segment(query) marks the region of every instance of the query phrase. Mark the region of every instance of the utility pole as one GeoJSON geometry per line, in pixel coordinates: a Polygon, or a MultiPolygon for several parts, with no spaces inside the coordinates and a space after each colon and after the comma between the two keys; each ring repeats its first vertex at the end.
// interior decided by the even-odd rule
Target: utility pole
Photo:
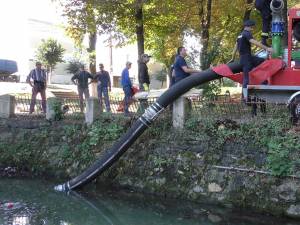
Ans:
{"type": "Polygon", "coordinates": [[[113,51],[112,36],[110,32],[109,41],[109,57],[110,61],[109,62],[110,70],[110,74],[113,74],[113,51]]]}

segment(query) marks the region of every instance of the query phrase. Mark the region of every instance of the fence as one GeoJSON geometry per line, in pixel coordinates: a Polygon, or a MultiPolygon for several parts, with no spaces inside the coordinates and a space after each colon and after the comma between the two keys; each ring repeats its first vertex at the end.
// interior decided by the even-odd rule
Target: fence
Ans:
{"type": "MultiPolygon", "coordinates": [[[[31,99],[30,97],[25,95],[26,96],[16,96],[15,99],[16,100],[15,107],[15,113],[18,114],[28,114],[29,112],[30,107],[31,99]]],[[[60,102],[61,100],[62,106],[68,106],[68,114],[79,113],[80,113],[80,102],[78,97],[72,97],[64,98],[59,97],[60,102]]],[[[114,113],[122,113],[123,109],[122,111],[123,98],[119,97],[110,97],[110,102],[111,112],[114,113]]],[[[140,101],[136,100],[132,100],[130,104],[129,109],[132,113],[140,113],[140,107],[141,109],[140,101]]],[[[36,99],[36,103],[35,110],[34,114],[41,114],[42,112],[41,100],[36,99]]],[[[156,101],[156,98],[149,98],[147,101],[148,105],[150,105],[156,101]]]]}
{"type": "Polygon", "coordinates": [[[289,112],[288,111],[286,104],[269,103],[262,101],[252,101],[245,103],[240,100],[230,98],[222,99],[204,99],[199,97],[195,99],[195,98],[190,100],[192,111],[191,109],[191,113],[196,114],[204,119],[243,119],[255,116],[261,116],[280,117],[289,112]]]}
{"type": "MultiPolygon", "coordinates": [[[[280,104],[269,103],[258,101],[257,102],[253,101],[248,103],[242,103],[240,99],[235,99],[227,95],[222,95],[210,99],[199,97],[194,97],[188,98],[190,107],[190,114],[198,116],[204,119],[244,119],[253,117],[255,107],[258,116],[262,116],[279,117],[288,112],[286,105],[280,104]]],[[[29,109],[31,100],[29,96],[17,96],[15,103],[15,114],[19,117],[43,117],[41,105],[41,100],[37,99],[34,113],[29,115],[29,109]]],[[[72,116],[79,117],[84,117],[80,112],[79,101],[78,97],[71,97],[67,98],[59,98],[61,101],[63,106],[69,106],[65,116],[66,117],[72,118],[72,116]]],[[[110,99],[111,113],[116,114],[122,113],[123,98],[119,97],[111,97],[110,99]]],[[[132,113],[132,115],[140,115],[143,111],[140,100],[133,100],[130,105],[129,109],[132,113]]],[[[156,98],[151,98],[147,100],[147,105],[150,105],[156,101],[156,98]]]]}

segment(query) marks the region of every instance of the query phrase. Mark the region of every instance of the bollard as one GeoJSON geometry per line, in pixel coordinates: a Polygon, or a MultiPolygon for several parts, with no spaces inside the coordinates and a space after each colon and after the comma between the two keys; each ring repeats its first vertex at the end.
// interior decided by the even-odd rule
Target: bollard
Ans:
{"type": "Polygon", "coordinates": [[[192,89],[186,93],[178,98],[173,104],[173,115],[172,113],[173,121],[173,126],[174,128],[183,129],[185,124],[186,118],[188,114],[191,110],[191,105],[189,100],[187,99],[201,96],[203,92],[203,90],[201,89],[192,89]]]}
{"type": "Polygon", "coordinates": [[[15,97],[11,95],[3,95],[1,96],[0,97],[0,117],[3,118],[10,118],[14,116],[15,110],[15,97]]]}
{"type": "Polygon", "coordinates": [[[47,98],[46,107],[46,119],[49,120],[60,120],[62,116],[62,104],[60,100],[58,98],[54,97],[49,97],[51,98],[47,98]]]}
{"type": "Polygon", "coordinates": [[[173,126],[174,128],[178,128],[180,129],[184,128],[184,124],[186,119],[187,114],[190,109],[188,99],[182,96],[175,101],[174,100],[173,107],[173,126]]]}
{"type": "Polygon", "coordinates": [[[95,120],[101,113],[101,108],[99,104],[98,98],[92,97],[91,97],[86,100],[86,106],[85,121],[88,125],[92,124],[95,120]]]}

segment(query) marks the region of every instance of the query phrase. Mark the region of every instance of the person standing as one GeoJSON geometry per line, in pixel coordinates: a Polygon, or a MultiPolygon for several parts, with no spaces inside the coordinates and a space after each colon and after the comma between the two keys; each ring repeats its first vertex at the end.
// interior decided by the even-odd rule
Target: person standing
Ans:
{"type": "Polygon", "coordinates": [[[256,56],[253,56],[251,50],[251,44],[257,45],[256,46],[266,50],[271,53],[272,53],[273,49],[266,46],[254,39],[251,32],[254,28],[255,24],[255,22],[251,20],[248,20],[244,22],[244,29],[240,35],[238,36],[236,44],[233,52],[233,56],[231,61],[234,61],[236,54],[237,51],[239,51],[240,59],[240,64],[242,65],[243,69],[243,98],[245,98],[246,94],[247,86],[249,83],[249,73],[252,69],[256,67],[264,61],[264,59],[256,56]]]}
{"type": "Polygon", "coordinates": [[[175,84],[175,77],[174,64],[172,64],[169,69],[168,78],[169,76],[169,88],[175,84]]]}
{"type": "Polygon", "coordinates": [[[185,57],[187,56],[187,52],[185,48],[186,47],[179,47],[177,50],[177,55],[175,59],[174,65],[175,79],[175,83],[176,83],[183,79],[187,77],[192,73],[197,73],[201,71],[199,70],[193,69],[188,67],[186,62],[185,57]]]}
{"type": "Polygon", "coordinates": [[[90,73],[86,71],[84,66],[83,64],[80,68],[80,69],[79,73],[76,73],[71,79],[72,82],[76,85],[77,85],[78,92],[80,103],[80,111],[83,112],[84,107],[84,103],[83,94],[85,97],[85,99],[88,99],[90,95],[89,94],[89,88],[88,86],[94,78],[93,77],[90,73]],[[90,83],[89,81],[88,83],[88,79],[91,79],[90,83]]]}
{"type": "Polygon", "coordinates": [[[125,115],[128,115],[129,113],[129,102],[133,94],[132,91],[132,84],[129,75],[129,69],[130,69],[132,64],[131,62],[127,62],[126,65],[127,66],[123,69],[121,77],[121,84],[123,88],[124,94],[124,111],[125,115]]]}
{"type": "Polygon", "coordinates": [[[36,97],[38,93],[40,93],[42,101],[42,109],[45,114],[46,112],[46,85],[47,77],[46,72],[43,68],[42,70],[42,65],[40,62],[36,62],[36,68],[32,70],[31,71],[28,76],[27,79],[27,83],[29,83],[32,88],[32,95],[31,99],[30,110],[29,112],[30,114],[34,112],[34,108],[36,103],[36,97]],[[33,84],[32,82],[33,80],[33,84]]]}
{"type": "Polygon", "coordinates": [[[171,67],[170,65],[168,73],[169,81],[169,88],[175,84],[175,74],[174,67],[175,59],[177,55],[178,54],[172,56],[170,61],[172,62],[171,67]]]}
{"type": "Polygon", "coordinates": [[[256,0],[255,3],[255,8],[260,12],[262,19],[262,29],[261,38],[261,42],[263,45],[267,45],[267,40],[269,36],[270,31],[271,31],[272,13],[270,6],[272,0],[256,0]]]}
{"type": "Polygon", "coordinates": [[[139,61],[139,68],[138,75],[139,87],[140,91],[149,91],[150,81],[147,64],[150,60],[151,56],[147,54],[142,54],[139,61]]]}
{"type": "Polygon", "coordinates": [[[99,67],[100,71],[96,73],[95,79],[97,79],[98,83],[97,87],[99,103],[102,109],[102,96],[104,96],[105,105],[106,109],[106,112],[110,112],[111,111],[110,107],[109,94],[108,94],[111,90],[111,85],[110,76],[108,72],[104,70],[104,66],[101,62],[99,65],[99,67]]]}
{"type": "MultiPolygon", "coordinates": [[[[147,54],[143,54],[140,56],[140,60],[138,62],[139,66],[138,71],[139,91],[149,92],[150,82],[150,78],[149,76],[147,64],[150,60],[150,58],[151,56],[147,54]]],[[[139,112],[143,113],[148,106],[147,97],[139,98],[140,106],[138,109],[139,112]]]]}

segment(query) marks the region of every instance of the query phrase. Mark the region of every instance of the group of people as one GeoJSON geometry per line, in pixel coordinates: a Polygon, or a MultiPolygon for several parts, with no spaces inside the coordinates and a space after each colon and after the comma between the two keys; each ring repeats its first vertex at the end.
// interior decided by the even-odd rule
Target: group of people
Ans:
{"type": "MultiPolygon", "coordinates": [[[[95,76],[86,71],[84,65],[81,66],[78,73],[75,74],[71,79],[71,80],[77,87],[80,103],[80,109],[82,113],[84,109],[84,100],[83,95],[86,99],[90,97],[89,90],[89,85],[93,80],[97,80],[98,86],[97,84],[98,97],[100,105],[102,106],[102,97],[104,97],[106,111],[109,112],[111,111],[110,106],[109,96],[108,92],[111,91],[111,84],[110,77],[108,72],[104,70],[104,66],[101,62],[99,65],[99,72],[97,72],[95,76]]],[[[32,88],[32,95],[29,114],[33,113],[35,107],[37,94],[40,93],[42,101],[42,109],[45,114],[46,112],[46,94],[47,74],[45,70],[46,69],[42,69],[42,65],[40,62],[36,62],[36,68],[32,70],[29,74],[27,78],[27,82],[29,83],[32,88]]]]}
{"type": "MultiPolygon", "coordinates": [[[[101,62],[99,65],[99,71],[94,75],[85,70],[85,66],[83,65],[79,67],[79,72],[74,75],[71,80],[77,87],[79,97],[80,105],[80,109],[82,113],[84,110],[84,98],[87,99],[90,97],[89,90],[89,84],[95,80],[97,81],[97,89],[99,102],[100,106],[102,106],[104,97],[106,112],[110,112],[111,110],[109,97],[109,93],[111,90],[111,82],[109,73],[104,69],[104,66],[101,62]]],[[[47,75],[46,71],[42,68],[42,64],[39,62],[36,63],[36,68],[31,71],[27,78],[27,82],[32,86],[32,97],[30,107],[30,114],[34,112],[35,103],[37,94],[40,93],[42,101],[42,109],[45,114],[46,112],[46,91],[47,75]]],[[[121,77],[121,83],[124,93],[124,113],[129,115],[129,106],[130,100],[133,95],[133,86],[129,76],[129,70],[132,64],[131,62],[127,62],[125,68],[122,72],[121,77]]],[[[149,91],[150,81],[147,64],[149,61],[151,56],[147,54],[142,54],[138,62],[139,64],[138,78],[139,82],[139,91],[149,91]]]]}
{"type": "MultiPolygon", "coordinates": [[[[125,115],[129,115],[129,106],[131,99],[134,94],[134,91],[132,83],[129,76],[129,71],[132,65],[132,63],[131,62],[127,62],[125,67],[122,72],[121,77],[121,85],[123,89],[124,93],[124,111],[125,115]]],[[[147,54],[142,54],[139,59],[138,62],[138,75],[139,87],[139,91],[144,91],[148,92],[150,87],[150,78],[149,76],[147,63],[150,61],[151,56],[147,54]]],[[[142,106],[144,103],[142,100],[141,102],[142,106]]]]}
{"type": "Polygon", "coordinates": [[[81,66],[80,69],[79,73],[76,73],[71,79],[72,82],[77,86],[80,103],[80,109],[82,113],[84,109],[84,101],[83,94],[86,100],[90,97],[89,92],[89,84],[93,82],[93,80],[97,80],[97,88],[99,103],[102,108],[103,98],[104,97],[106,112],[110,112],[111,111],[109,98],[109,93],[111,90],[111,84],[110,77],[109,73],[105,70],[104,71],[104,66],[101,62],[99,65],[99,71],[93,76],[90,72],[86,71],[84,65],[81,66]]]}
{"type": "MultiPolygon", "coordinates": [[[[243,95],[245,96],[246,89],[249,82],[249,72],[255,67],[262,63],[265,60],[251,54],[251,45],[253,44],[271,53],[274,50],[268,46],[267,41],[271,27],[272,15],[270,5],[272,0],[255,0],[255,6],[261,14],[262,20],[262,25],[261,42],[257,41],[253,38],[252,31],[255,25],[254,20],[248,20],[244,22],[244,29],[238,37],[236,43],[233,53],[232,60],[234,60],[237,52],[239,52],[240,58],[240,63],[243,68],[243,95]]],[[[104,97],[106,109],[107,112],[111,112],[108,92],[111,91],[111,83],[109,73],[104,70],[104,64],[99,64],[100,71],[94,76],[85,70],[84,66],[80,67],[80,72],[74,75],[71,79],[73,83],[77,85],[80,102],[80,109],[82,113],[84,107],[83,96],[84,95],[86,99],[89,98],[89,90],[88,86],[92,81],[96,79],[98,83],[97,89],[100,104],[102,107],[102,96],[104,97]]],[[[39,62],[36,63],[36,68],[32,70],[28,76],[27,81],[32,87],[32,97],[30,107],[30,113],[34,112],[34,108],[37,94],[40,93],[42,100],[42,107],[44,114],[46,111],[46,86],[47,80],[46,71],[40,67],[43,65],[39,62]]],[[[170,70],[170,83],[171,85],[185,78],[191,74],[200,72],[201,71],[188,67],[185,58],[187,55],[186,47],[179,47],[173,64],[170,70]]],[[[125,69],[122,72],[121,79],[121,83],[124,93],[124,113],[128,114],[129,102],[133,95],[133,87],[129,75],[129,73],[132,63],[127,61],[125,69]]],[[[147,64],[151,57],[147,54],[142,54],[138,62],[138,69],[139,89],[142,91],[149,91],[150,81],[147,64]]]]}
{"type": "MultiPolygon", "coordinates": [[[[270,8],[271,0],[256,0],[255,5],[256,9],[260,12],[262,19],[262,25],[261,42],[257,41],[253,38],[252,31],[254,29],[255,23],[253,20],[248,20],[244,21],[244,26],[243,30],[239,36],[238,36],[231,61],[234,61],[237,52],[239,52],[240,58],[240,63],[243,68],[243,96],[245,96],[246,89],[249,82],[249,72],[254,68],[261,64],[265,60],[256,56],[252,55],[251,48],[251,44],[253,44],[271,53],[272,53],[273,49],[267,45],[267,40],[269,37],[271,29],[272,13],[270,8]]],[[[179,81],[185,78],[191,74],[199,72],[199,71],[188,67],[186,62],[184,58],[186,57],[187,53],[185,47],[179,47],[175,59],[174,63],[170,69],[170,86],[179,81]]]]}

